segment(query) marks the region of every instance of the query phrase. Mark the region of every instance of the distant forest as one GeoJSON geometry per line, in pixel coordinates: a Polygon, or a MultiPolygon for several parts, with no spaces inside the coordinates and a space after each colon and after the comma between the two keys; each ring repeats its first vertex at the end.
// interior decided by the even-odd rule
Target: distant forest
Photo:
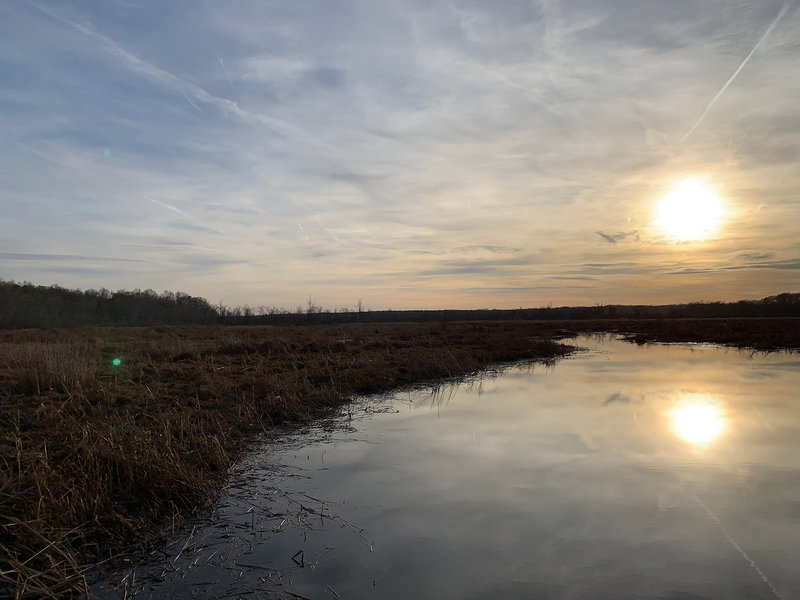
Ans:
{"type": "Polygon", "coordinates": [[[157,293],[152,290],[110,291],[105,289],[80,291],[54,286],[44,286],[0,280],[0,329],[73,327],[78,326],[133,326],[211,324],[245,325],[368,322],[487,320],[566,320],[585,319],[771,317],[800,317],[800,293],[784,293],[754,301],[744,300],[732,303],[706,302],[656,306],[642,305],[599,305],[587,307],[524,308],[507,310],[364,310],[359,300],[358,308],[323,309],[311,299],[294,311],[262,306],[258,307],[213,305],[205,299],[178,292],[157,293]]]}

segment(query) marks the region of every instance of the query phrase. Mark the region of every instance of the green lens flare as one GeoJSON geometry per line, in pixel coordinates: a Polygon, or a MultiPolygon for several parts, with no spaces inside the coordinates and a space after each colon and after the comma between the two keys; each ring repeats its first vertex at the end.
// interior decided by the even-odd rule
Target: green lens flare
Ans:
{"type": "Polygon", "coordinates": [[[120,366],[121,362],[121,359],[119,358],[114,358],[112,361],[113,366],[118,367],[116,366],[120,366]]]}

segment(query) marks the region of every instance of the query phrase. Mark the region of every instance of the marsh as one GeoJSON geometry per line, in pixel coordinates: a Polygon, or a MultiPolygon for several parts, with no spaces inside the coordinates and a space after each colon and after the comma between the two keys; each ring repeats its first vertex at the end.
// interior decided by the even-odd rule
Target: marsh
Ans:
{"type": "MultiPolygon", "coordinates": [[[[214,510],[194,524],[165,560],[135,571],[141,597],[174,597],[443,598],[527,597],[548,598],[788,598],[800,595],[796,541],[800,532],[800,472],[794,459],[800,450],[800,422],[795,397],[800,381],[797,353],[756,353],[701,344],[636,346],[605,335],[569,340],[585,350],[550,365],[522,363],[447,386],[405,389],[391,394],[361,398],[342,412],[336,426],[310,428],[247,456],[214,510]]],[[[130,573],[95,588],[103,597],[116,598],[132,591],[130,573]]]]}

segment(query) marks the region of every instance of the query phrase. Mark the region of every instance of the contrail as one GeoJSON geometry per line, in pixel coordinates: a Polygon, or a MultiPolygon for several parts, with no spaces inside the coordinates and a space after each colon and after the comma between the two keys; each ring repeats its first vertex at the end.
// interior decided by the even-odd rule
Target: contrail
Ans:
{"type": "Polygon", "coordinates": [[[182,93],[182,94],[189,104],[198,111],[202,112],[202,109],[201,109],[193,102],[191,100],[185,93],[182,93]]]}
{"type": "Polygon", "coordinates": [[[710,508],[693,493],[689,492],[691,496],[706,513],[709,517],[717,526],[727,540],[749,564],[753,568],[760,578],[770,589],[778,600],[783,600],[783,597],[768,579],[765,574],[755,562],[741,547],[733,538],[710,508]]]}
{"type": "Polygon", "coordinates": [[[162,201],[153,198],[145,194],[142,195],[151,202],[166,208],[187,218],[191,218],[191,216],[182,210],[172,205],[162,201]]]}
{"type": "Polygon", "coordinates": [[[237,102],[208,93],[205,89],[141,59],[126,50],[114,41],[91,28],[63,17],[32,0],[24,0],[31,6],[40,12],[101,42],[111,54],[125,64],[127,68],[140,76],[173,93],[180,93],[196,110],[202,110],[197,104],[197,102],[214,106],[235,116],[245,122],[258,123],[280,136],[297,139],[314,146],[339,152],[339,149],[311,135],[301,128],[288,122],[242,108],[237,102]]]}
{"type": "Polygon", "coordinates": [[[715,103],[728,88],[763,42],[770,34],[779,21],[780,21],[788,10],[794,3],[794,2],[783,5],[778,14],[758,41],[736,70],[709,103],[698,120],[690,129],[681,140],[683,144],[705,118],[715,103]]]}
{"type": "Polygon", "coordinates": [[[218,57],[218,60],[224,74],[224,75],[228,82],[232,90],[236,93],[236,90],[232,81],[228,74],[228,73],[222,58],[218,57]]]}
{"type": "MultiPolygon", "coordinates": [[[[763,571],[731,535],[716,515],[691,489],[687,489],[686,483],[676,470],[675,476],[681,483],[682,491],[691,497],[717,527],[723,535],[728,543],[736,550],[756,573],[762,581],[770,590],[775,597],[779,600],[785,600],[763,571]]],[[[634,417],[637,425],[650,439],[652,445],[656,450],[661,451],[660,445],[650,431],[643,427],[634,413],[634,417]]]]}

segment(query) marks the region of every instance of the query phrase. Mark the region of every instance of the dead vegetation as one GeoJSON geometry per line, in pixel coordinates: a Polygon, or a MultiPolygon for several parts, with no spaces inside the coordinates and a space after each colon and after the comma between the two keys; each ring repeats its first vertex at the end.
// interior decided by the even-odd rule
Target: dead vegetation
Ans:
{"type": "Polygon", "coordinates": [[[778,317],[776,318],[692,318],[670,319],[627,319],[608,321],[593,320],[564,323],[570,330],[578,332],[605,332],[622,334],[627,340],[640,344],[654,342],[684,342],[711,343],[758,350],[800,349],[800,318],[778,317]]]}
{"type": "Polygon", "coordinates": [[[408,384],[469,374],[497,362],[529,358],[549,360],[570,351],[552,340],[582,333],[614,332],[640,344],[655,341],[710,342],[761,349],[800,348],[800,318],[760,319],[590,320],[583,321],[369,324],[255,327],[194,326],[145,328],[89,328],[0,332],[0,597],[72,597],[84,594],[98,564],[126,553],[128,558],[161,541],[166,530],[180,525],[181,517],[213,501],[228,476],[228,469],[255,433],[324,416],[354,395],[384,391],[408,384]]]}
{"type": "Polygon", "coordinates": [[[535,323],[451,323],[447,324],[362,324],[304,327],[226,327],[92,328],[44,331],[11,331],[0,334],[0,595],[19,597],[67,597],[85,594],[95,566],[121,553],[134,554],[161,540],[166,527],[212,500],[226,480],[229,467],[251,435],[278,425],[306,422],[328,413],[354,395],[387,390],[410,383],[469,374],[496,362],[529,358],[550,360],[570,349],[541,337],[535,323]]]}

